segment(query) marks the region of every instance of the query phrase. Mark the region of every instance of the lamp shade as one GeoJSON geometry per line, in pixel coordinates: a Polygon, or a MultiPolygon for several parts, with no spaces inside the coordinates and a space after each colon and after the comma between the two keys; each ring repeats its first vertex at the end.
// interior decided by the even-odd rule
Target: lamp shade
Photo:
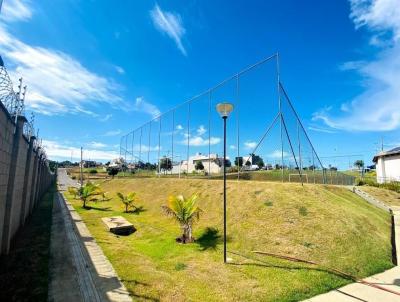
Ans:
{"type": "Polygon", "coordinates": [[[224,117],[228,117],[229,115],[233,110],[233,104],[225,102],[224,102],[216,105],[216,109],[220,115],[220,116],[224,118],[224,117]]]}

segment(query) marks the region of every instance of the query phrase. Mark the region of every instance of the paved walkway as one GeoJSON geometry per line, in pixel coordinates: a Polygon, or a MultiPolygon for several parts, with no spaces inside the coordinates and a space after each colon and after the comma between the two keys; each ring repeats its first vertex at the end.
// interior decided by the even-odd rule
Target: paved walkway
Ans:
{"type": "MultiPolygon", "coordinates": [[[[105,256],[100,248],[97,244],[79,215],[65,199],[61,193],[56,193],[55,200],[53,218],[51,251],[52,257],[50,265],[49,301],[61,302],[68,301],[104,301],[127,302],[132,300],[128,292],[119,279],[111,264],[105,256]]],[[[67,176],[65,169],[59,169],[58,173],[59,185],[60,189],[65,190],[69,185],[78,185],[67,176]]]]}
{"type": "MultiPolygon", "coordinates": [[[[400,301],[400,265],[384,272],[364,279],[367,282],[384,288],[399,294],[397,294],[360,283],[353,283],[338,289],[314,297],[304,301],[313,302],[353,302],[357,301],[380,302],[389,302],[400,301]]],[[[394,223],[394,232],[396,251],[396,255],[399,262],[400,255],[400,208],[395,207],[391,208],[386,205],[382,202],[374,198],[360,189],[351,187],[350,189],[370,203],[386,211],[392,212],[394,223]]]]}

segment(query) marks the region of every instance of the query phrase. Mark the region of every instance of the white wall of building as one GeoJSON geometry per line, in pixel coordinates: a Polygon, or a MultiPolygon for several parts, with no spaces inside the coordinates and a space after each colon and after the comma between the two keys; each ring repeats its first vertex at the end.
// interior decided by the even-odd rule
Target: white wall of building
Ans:
{"type": "Polygon", "coordinates": [[[171,173],[173,174],[177,174],[186,172],[191,173],[194,171],[196,171],[195,167],[197,162],[202,161],[204,168],[203,172],[204,171],[208,173],[213,174],[221,173],[223,168],[219,166],[218,161],[218,155],[216,154],[210,154],[209,158],[208,155],[196,154],[196,155],[189,157],[189,164],[187,164],[187,160],[183,160],[178,164],[174,164],[171,173]]]}
{"type": "Polygon", "coordinates": [[[389,182],[392,181],[400,181],[400,155],[396,155],[392,156],[384,157],[379,157],[376,165],[377,181],[379,183],[389,182]]]}

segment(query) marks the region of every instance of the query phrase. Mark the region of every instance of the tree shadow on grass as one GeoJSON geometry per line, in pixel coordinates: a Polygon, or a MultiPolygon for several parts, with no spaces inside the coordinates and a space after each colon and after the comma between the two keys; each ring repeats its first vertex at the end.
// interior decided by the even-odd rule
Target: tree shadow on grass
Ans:
{"type": "MultiPolygon", "coordinates": [[[[223,237],[219,232],[219,230],[213,227],[207,227],[203,233],[196,239],[196,243],[200,246],[201,250],[204,251],[210,249],[214,250],[216,249],[218,244],[222,244],[223,242],[223,237]]],[[[227,242],[231,240],[227,237],[227,242]]]]}
{"type": "MultiPolygon", "coordinates": [[[[143,294],[135,293],[132,289],[128,288],[127,287],[128,293],[129,291],[130,296],[136,298],[135,300],[138,299],[145,301],[159,302],[160,300],[157,298],[153,297],[143,294]]],[[[149,285],[148,283],[142,282],[136,280],[122,279],[121,281],[124,283],[135,286],[140,285],[146,287],[150,286],[149,285]]]]}
{"type": "Polygon", "coordinates": [[[135,214],[138,215],[143,212],[147,211],[147,209],[146,209],[142,206],[138,207],[137,207],[133,210],[128,211],[127,213],[135,214]]]}
{"type": "Polygon", "coordinates": [[[112,211],[111,207],[97,207],[91,206],[87,206],[83,209],[90,210],[94,210],[108,212],[108,211],[112,211]]]}
{"type": "Polygon", "coordinates": [[[299,271],[300,270],[305,270],[316,271],[331,274],[349,281],[355,282],[356,279],[349,275],[342,274],[341,272],[333,270],[328,268],[318,267],[313,267],[309,265],[299,265],[296,263],[290,263],[290,260],[287,265],[283,264],[273,264],[269,262],[263,260],[257,259],[253,259],[241,254],[229,251],[229,253],[245,258],[248,262],[231,262],[227,265],[240,266],[252,266],[264,268],[270,268],[281,269],[289,271],[295,270],[299,271]]]}

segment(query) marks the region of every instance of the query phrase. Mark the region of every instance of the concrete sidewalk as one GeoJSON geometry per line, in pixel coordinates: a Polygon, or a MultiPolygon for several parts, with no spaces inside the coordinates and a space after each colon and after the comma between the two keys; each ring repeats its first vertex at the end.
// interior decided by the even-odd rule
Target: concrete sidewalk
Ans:
{"type": "MultiPolygon", "coordinates": [[[[49,301],[63,302],[70,301],[100,301],[131,302],[132,300],[127,290],[118,277],[114,269],[97,244],[79,215],[69,203],[65,199],[62,194],[59,192],[55,194],[52,231],[51,239],[51,252],[50,275],[49,293],[48,297],[49,301]]],[[[59,169],[59,186],[64,189],[73,184],[64,170],[59,169]]]]}
{"type": "MultiPolygon", "coordinates": [[[[400,265],[386,271],[369,277],[362,280],[395,292],[393,293],[364,284],[360,283],[353,283],[335,290],[314,297],[304,301],[313,302],[353,302],[357,301],[380,302],[389,302],[400,301],[400,265]]],[[[400,259],[400,208],[395,207],[391,208],[386,205],[382,202],[377,200],[358,188],[354,189],[350,188],[354,193],[365,199],[369,203],[393,214],[394,231],[394,235],[396,250],[396,257],[399,262],[400,259]]]]}

